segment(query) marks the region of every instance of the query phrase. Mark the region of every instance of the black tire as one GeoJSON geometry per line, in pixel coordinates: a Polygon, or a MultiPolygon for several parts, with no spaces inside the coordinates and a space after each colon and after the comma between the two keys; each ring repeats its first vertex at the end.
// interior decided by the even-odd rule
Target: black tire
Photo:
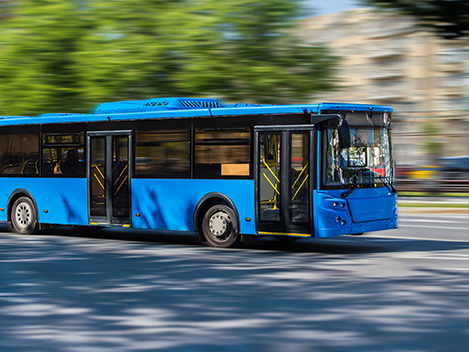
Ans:
{"type": "Polygon", "coordinates": [[[227,248],[232,246],[239,240],[238,225],[238,220],[234,212],[230,207],[223,205],[215,205],[207,210],[202,221],[202,231],[205,238],[209,244],[215,247],[227,248]]]}
{"type": "Polygon", "coordinates": [[[361,236],[365,233],[361,232],[363,233],[356,233],[350,235],[354,236],[361,236]]]}
{"type": "Polygon", "coordinates": [[[11,222],[12,226],[17,233],[22,234],[30,234],[36,231],[38,226],[37,217],[37,211],[33,203],[30,198],[26,197],[19,197],[14,203],[11,209],[11,222]]]}

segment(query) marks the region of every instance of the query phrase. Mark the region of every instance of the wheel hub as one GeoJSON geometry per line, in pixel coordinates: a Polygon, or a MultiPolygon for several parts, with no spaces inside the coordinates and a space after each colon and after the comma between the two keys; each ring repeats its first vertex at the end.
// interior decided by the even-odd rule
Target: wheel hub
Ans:
{"type": "Polygon", "coordinates": [[[20,204],[17,208],[16,216],[18,224],[23,227],[27,227],[29,224],[31,220],[30,213],[31,215],[30,209],[28,205],[23,203],[24,204],[20,204]]]}
{"type": "Polygon", "coordinates": [[[225,213],[220,211],[215,213],[210,217],[209,223],[209,227],[212,234],[219,238],[225,236],[229,230],[230,226],[230,221],[229,216],[225,213]]]}

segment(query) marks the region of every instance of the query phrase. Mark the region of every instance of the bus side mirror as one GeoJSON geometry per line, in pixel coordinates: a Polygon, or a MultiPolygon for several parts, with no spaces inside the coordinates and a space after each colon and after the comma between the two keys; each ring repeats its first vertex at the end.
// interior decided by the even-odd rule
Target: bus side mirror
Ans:
{"type": "Polygon", "coordinates": [[[341,126],[338,127],[339,147],[342,149],[346,149],[351,147],[351,143],[350,130],[349,125],[345,119],[343,119],[341,126]]]}

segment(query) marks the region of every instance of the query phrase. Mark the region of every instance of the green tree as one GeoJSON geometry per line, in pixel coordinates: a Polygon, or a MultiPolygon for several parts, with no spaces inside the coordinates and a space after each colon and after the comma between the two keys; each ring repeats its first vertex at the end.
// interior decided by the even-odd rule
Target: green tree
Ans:
{"type": "Polygon", "coordinates": [[[281,0],[112,0],[17,0],[8,8],[11,15],[0,22],[0,114],[35,114],[43,112],[88,110],[98,102],[165,96],[214,96],[230,101],[250,101],[263,103],[296,102],[309,100],[315,92],[331,89],[337,60],[326,48],[306,45],[294,36],[296,21],[300,12],[300,0],[287,1],[281,0]]]}
{"type": "Polygon", "coordinates": [[[360,0],[364,4],[386,9],[396,10],[404,14],[412,16],[417,18],[422,26],[434,28],[440,37],[447,39],[454,39],[469,36],[469,0],[360,0]]]}
{"type": "Polygon", "coordinates": [[[65,1],[16,1],[9,8],[9,18],[0,21],[0,91],[0,110],[2,114],[18,114],[44,112],[49,106],[61,107],[77,105],[76,84],[77,75],[72,69],[73,61],[70,53],[74,51],[85,25],[79,16],[76,16],[76,7],[73,2],[65,1]]]}

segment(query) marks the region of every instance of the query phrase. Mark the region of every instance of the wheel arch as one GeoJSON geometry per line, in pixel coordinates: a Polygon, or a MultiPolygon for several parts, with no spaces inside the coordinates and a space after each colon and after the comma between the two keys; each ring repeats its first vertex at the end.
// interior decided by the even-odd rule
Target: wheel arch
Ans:
{"type": "Polygon", "coordinates": [[[212,192],[205,195],[200,199],[195,208],[194,213],[194,231],[201,233],[202,223],[203,218],[207,210],[214,205],[221,204],[225,205],[231,208],[235,214],[236,218],[238,231],[240,231],[240,225],[239,214],[237,208],[235,204],[229,197],[222,193],[218,192],[212,192]]]}
{"type": "Polygon", "coordinates": [[[37,221],[39,222],[39,214],[37,204],[35,199],[31,193],[28,190],[20,188],[15,190],[10,194],[10,195],[7,202],[7,220],[11,222],[11,211],[12,207],[16,200],[20,198],[21,197],[28,197],[32,202],[34,206],[36,214],[37,221]]]}

